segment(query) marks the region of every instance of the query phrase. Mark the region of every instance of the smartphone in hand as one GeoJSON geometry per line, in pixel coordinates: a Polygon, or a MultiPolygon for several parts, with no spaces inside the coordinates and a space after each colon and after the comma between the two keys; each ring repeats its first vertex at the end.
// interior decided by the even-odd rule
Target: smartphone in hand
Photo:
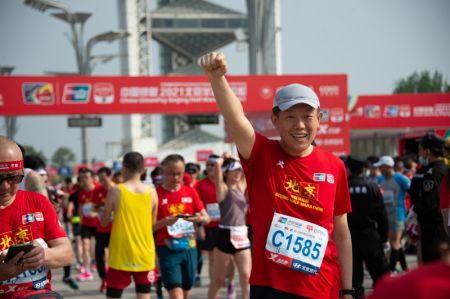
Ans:
{"type": "MultiPolygon", "coordinates": [[[[23,251],[25,254],[32,250],[34,247],[34,245],[30,242],[26,243],[20,244],[15,244],[9,247],[7,254],[4,260],[4,263],[6,263],[10,261],[14,256],[23,251]]],[[[22,257],[18,262],[18,263],[22,261],[22,257]]]]}
{"type": "Polygon", "coordinates": [[[186,219],[189,218],[194,217],[194,215],[188,214],[179,214],[175,216],[178,218],[186,219]]]}

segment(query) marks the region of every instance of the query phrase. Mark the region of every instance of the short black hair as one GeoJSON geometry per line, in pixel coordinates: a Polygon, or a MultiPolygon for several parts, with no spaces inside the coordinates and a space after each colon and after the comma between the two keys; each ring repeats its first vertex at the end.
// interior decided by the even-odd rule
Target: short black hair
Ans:
{"type": "Polygon", "coordinates": [[[141,173],[144,169],[144,159],[143,155],[137,152],[129,152],[124,155],[123,160],[123,167],[133,173],[141,173]]]}
{"type": "Polygon", "coordinates": [[[195,163],[189,162],[190,163],[186,163],[185,168],[185,172],[192,174],[200,171],[200,165],[195,163]]]}
{"type": "Polygon", "coordinates": [[[103,173],[107,174],[105,175],[109,177],[112,175],[112,169],[108,167],[104,166],[105,167],[100,167],[102,168],[98,169],[97,174],[103,173]]]}
{"type": "Polygon", "coordinates": [[[183,164],[185,163],[184,157],[178,154],[169,154],[171,155],[166,156],[161,163],[162,166],[166,166],[169,163],[175,163],[180,161],[184,163],[183,164]]]}

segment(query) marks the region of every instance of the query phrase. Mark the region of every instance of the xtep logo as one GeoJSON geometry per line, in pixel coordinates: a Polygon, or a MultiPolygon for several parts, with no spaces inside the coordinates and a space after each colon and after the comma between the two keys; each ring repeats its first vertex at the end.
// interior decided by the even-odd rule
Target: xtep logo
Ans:
{"type": "Polygon", "coordinates": [[[279,160],[277,164],[280,168],[284,168],[284,161],[280,160],[279,160]]]}

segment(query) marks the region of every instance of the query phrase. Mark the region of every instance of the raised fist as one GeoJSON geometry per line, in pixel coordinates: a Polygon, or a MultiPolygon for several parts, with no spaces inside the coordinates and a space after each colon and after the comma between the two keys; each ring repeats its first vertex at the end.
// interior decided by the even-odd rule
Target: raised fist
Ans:
{"type": "Polygon", "coordinates": [[[199,65],[203,70],[206,75],[210,77],[216,77],[216,78],[224,76],[227,72],[228,69],[225,57],[223,53],[218,53],[212,52],[202,56],[199,60],[199,65]]]}

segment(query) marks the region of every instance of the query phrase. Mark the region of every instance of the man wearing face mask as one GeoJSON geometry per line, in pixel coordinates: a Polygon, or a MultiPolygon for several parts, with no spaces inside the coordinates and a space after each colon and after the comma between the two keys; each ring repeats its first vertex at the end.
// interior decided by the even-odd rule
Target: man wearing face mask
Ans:
{"type": "Polygon", "coordinates": [[[422,259],[424,263],[439,259],[440,255],[440,247],[446,240],[446,234],[443,227],[443,219],[439,209],[440,197],[440,184],[446,172],[446,168],[443,157],[443,140],[433,134],[427,134],[419,141],[419,161],[422,165],[421,170],[413,177],[410,190],[412,204],[414,204],[414,211],[418,214],[418,219],[421,229],[421,239],[422,259]]]}

